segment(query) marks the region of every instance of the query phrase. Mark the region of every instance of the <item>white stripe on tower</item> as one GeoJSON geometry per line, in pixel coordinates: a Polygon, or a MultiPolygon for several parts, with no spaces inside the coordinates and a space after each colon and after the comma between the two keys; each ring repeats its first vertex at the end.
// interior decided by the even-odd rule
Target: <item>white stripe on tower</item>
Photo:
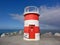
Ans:
{"type": "Polygon", "coordinates": [[[35,39],[38,40],[40,39],[40,33],[35,33],[35,39]]]}
{"type": "Polygon", "coordinates": [[[34,24],[35,26],[39,26],[39,21],[37,20],[25,20],[24,23],[25,21],[24,26],[29,26],[30,24],[34,24]]]}
{"type": "Polygon", "coordinates": [[[24,33],[24,39],[29,39],[29,33],[24,33]]]}

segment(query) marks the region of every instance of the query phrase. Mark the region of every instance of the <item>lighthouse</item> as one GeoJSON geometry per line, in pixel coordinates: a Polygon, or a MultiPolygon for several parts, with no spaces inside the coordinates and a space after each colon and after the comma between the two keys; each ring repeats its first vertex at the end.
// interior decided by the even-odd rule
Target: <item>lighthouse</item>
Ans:
{"type": "Polygon", "coordinates": [[[39,9],[37,7],[33,6],[29,6],[25,8],[24,11],[24,35],[23,39],[29,41],[35,41],[40,40],[40,34],[39,21],[39,9]]]}

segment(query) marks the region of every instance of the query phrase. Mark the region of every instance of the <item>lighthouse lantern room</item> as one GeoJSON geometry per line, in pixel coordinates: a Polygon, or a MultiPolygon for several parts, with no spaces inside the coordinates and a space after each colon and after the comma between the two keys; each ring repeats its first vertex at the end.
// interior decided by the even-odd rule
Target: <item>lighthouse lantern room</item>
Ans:
{"type": "Polygon", "coordinates": [[[39,9],[37,7],[33,6],[29,6],[25,8],[24,11],[24,35],[23,39],[25,40],[32,41],[40,40],[40,34],[39,21],[39,9]]]}

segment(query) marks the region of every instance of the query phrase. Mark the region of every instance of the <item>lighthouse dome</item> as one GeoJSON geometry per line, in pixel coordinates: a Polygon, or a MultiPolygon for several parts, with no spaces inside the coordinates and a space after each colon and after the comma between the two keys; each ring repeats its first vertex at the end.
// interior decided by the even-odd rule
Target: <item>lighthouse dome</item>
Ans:
{"type": "Polygon", "coordinates": [[[24,10],[24,14],[32,13],[36,13],[39,14],[39,9],[37,7],[33,6],[27,6],[24,10]]]}

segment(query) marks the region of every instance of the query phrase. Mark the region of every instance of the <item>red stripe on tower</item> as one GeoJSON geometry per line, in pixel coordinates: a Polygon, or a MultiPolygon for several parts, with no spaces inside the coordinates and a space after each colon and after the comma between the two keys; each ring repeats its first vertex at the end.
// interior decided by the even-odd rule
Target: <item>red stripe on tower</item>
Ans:
{"type": "Polygon", "coordinates": [[[38,18],[39,15],[34,13],[30,13],[26,14],[26,15],[24,19],[25,20],[33,20],[31,19],[35,20],[39,20],[39,16],[38,18]],[[27,15],[28,15],[28,16],[27,17],[27,15]]]}
{"type": "Polygon", "coordinates": [[[39,21],[39,12],[37,7],[33,6],[29,6],[25,8],[24,17],[24,40],[29,40],[30,41],[35,40],[33,41],[38,40],[40,39],[40,34],[39,21]],[[32,10],[30,9],[33,8],[32,10]]]}

